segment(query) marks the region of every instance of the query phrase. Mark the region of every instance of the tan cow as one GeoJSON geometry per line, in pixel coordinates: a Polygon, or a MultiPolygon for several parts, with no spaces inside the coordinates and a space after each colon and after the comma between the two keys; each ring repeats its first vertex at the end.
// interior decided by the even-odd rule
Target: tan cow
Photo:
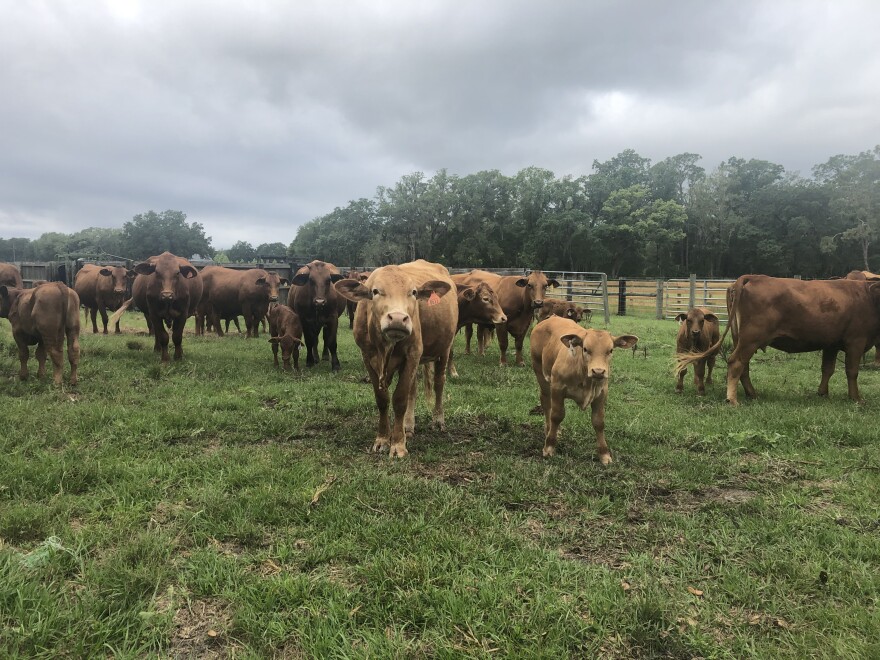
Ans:
{"type": "Polygon", "coordinates": [[[60,386],[62,381],[64,340],[67,339],[68,359],[71,367],[70,384],[76,385],[80,350],[78,338],[80,329],[79,312],[80,302],[76,292],[60,282],[43,283],[32,289],[11,288],[4,285],[0,286],[0,317],[9,319],[18,349],[20,361],[20,380],[27,380],[28,374],[29,345],[38,345],[35,353],[38,364],[38,378],[45,375],[47,352],[52,361],[54,372],[54,384],[60,386]]]}
{"type": "Polygon", "coordinates": [[[299,372],[299,350],[302,343],[303,330],[298,315],[291,309],[285,305],[276,304],[270,310],[268,316],[270,337],[269,341],[272,345],[275,367],[279,366],[278,357],[278,347],[281,346],[283,367],[286,371],[291,371],[291,356],[293,359],[294,369],[299,372]]]}
{"type": "Polygon", "coordinates": [[[577,323],[581,322],[586,314],[588,323],[592,313],[588,308],[581,307],[571,301],[552,299],[545,299],[544,304],[537,310],[536,317],[536,321],[540,322],[553,315],[573,320],[577,323]]]}
{"type": "MultiPolygon", "coordinates": [[[[676,340],[676,350],[677,354],[692,353],[702,353],[719,340],[720,335],[718,317],[705,307],[695,307],[684,313],[679,314],[674,318],[680,324],[676,340]]],[[[694,382],[700,396],[705,395],[705,384],[712,384],[712,374],[716,359],[716,353],[711,353],[704,359],[694,362],[694,382]]],[[[678,376],[676,387],[676,392],[680,394],[683,390],[683,382],[687,371],[686,367],[677,372],[678,376]]]]}
{"type": "Polygon", "coordinates": [[[347,299],[358,302],[354,326],[355,341],[361,350],[365,366],[372,382],[379,415],[378,431],[372,450],[378,452],[389,448],[390,457],[407,456],[407,440],[414,434],[417,381],[416,374],[419,364],[433,364],[435,401],[432,422],[441,430],[445,429],[443,394],[448,359],[457,326],[458,310],[456,297],[445,294],[456,289],[447,271],[441,264],[418,260],[397,266],[387,266],[375,269],[364,283],[348,278],[335,283],[336,291],[347,299]],[[392,397],[388,392],[395,373],[399,377],[392,397]],[[388,416],[389,398],[394,410],[393,429],[388,416]]]}
{"type": "Polygon", "coordinates": [[[19,269],[13,264],[0,262],[0,285],[5,285],[12,288],[23,288],[23,281],[19,269]]]}
{"type": "Polygon", "coordinates": [[[592,412],[592,424],[596,434],[598,458],[603,465],[611,463],[612,459],[605,438],[605,411],[613,348],[630,348],[637,343],[638,337],[631,335],[613,336],[605,330],[586,329],[571,320],[553,316],[536,325],[530,336],[531,362],[539,385],[541,402],[545,417],[545,440],[543,455],[547,457],[555,455],[559,427],[565,416],[565,399],[573,399],[583,411],[590,405],[592,412]]]}
{"type": "MultiPolygon", "coordinates": [[[[98,334],[97,317],[100,313],[103,325],[103,334],[108,334],[108,319],[107,310],[115,311],[123,304],[129,281],[135,277],[134,271],[118,266],[101,266],[93,264],[86,264],[75,275],[74,288],[87,315],[90,314],[94,334],[98,334]]],[[[115,325],[115,333],[119,335],[121,331],[118,320],[115,325]]]]}
{"type": "Polygon", "coordinates": [[[741,381],[747,397],[756,397],[756,392],[750,380],[749,363],[756,351],[770,346],[788,353],[822,351],[822,374],[818,390],[819,396],[827,396],[829,380],[835,369],[838,352],[844,349],[849,398],[861,402],[857,381],[861,356],[880,339],[880,282],[856,281],[846,279],[806,281],[757,275],[743,275],[730,286],[727,293],[728,325],[720,339],[704,353],[676,355],[679,370],[718,350],[729,330],[733,337],[734,348],[728,360],[727,399],[732,405],[737,405],[737,385],[741,381]]]}
{"type": "MultiPolygon", "coordinates": [[[[470,324],[487,325],[498,325],[506,322],[507,318],[502,309],[495,293],[487,282],[481,282],[474,287],[463,285],[457,285],[458,315],[458,322],[456,331],[462,327],[470,324]]],[[[449,376],[457,377],[458,373],[455,367],[453,356],[453,351],[451,351],[448,366],[449,376]]]]}
{"type": "MultiPolygon", "coordinates": [[[[509,276],[501,276],[484,270],[473,270],[469,273],[453,276],[456,285],[475,286],[481,282],[487,282],[496,293],[502,309],[507,317],[506,323],[499,324],[496,328],[500,353],[500,364],[507,366],[508,333],[514,337],[515,345],[515,362],[517,366],[524,366],[522,348],[532,322],[535,311],[543,306],[547,288],[560,286],[557,280],[548,278],[540,271],[532,271],[527,277],[509,276]]],[[[480,356],[484,353],[491,330],[482,327],[479,339],[480,356]]],[[[470,354],[471,326],[466,326],[466,353],[470,354]]]]}

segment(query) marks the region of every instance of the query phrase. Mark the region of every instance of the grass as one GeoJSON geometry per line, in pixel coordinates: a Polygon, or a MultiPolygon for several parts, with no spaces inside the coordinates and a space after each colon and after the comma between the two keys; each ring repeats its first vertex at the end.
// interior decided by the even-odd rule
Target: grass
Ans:
{"type": "MultiPolygon", "coordinates": [[[[616,355],[607,418],[608,441],[616,463],[599,466],[589,417],[570,404],[555,459],[541,459],[543,419],[529,414],[538,398],[531,368],[499,368],[495,344],[485,359],[455,351],[461,377],[447,385],[447,432],[428,431],[429,413],[421,398],[409,457],[398,461],[367,453],[374,437],[375,406],[346,323],[340,331],[341,372],[334,376],[326,363],[299,376],[274,370],[267,340],[185,336],[183,362],[160,367],[150,338],[131,330],[120,336],[83,334],[80,385],[55,389],[49,380],[20,382],[8,322],[0,327],[0,657],[462,657],[877,657],[880,653],[880,518],[877,505],[880,488],[880,372],[865,367],[859,379],[866,405],[848,402],[842,364],[832,381],[830,399],[818,399],[819,357],[769,352],[756,356],[751,373],[760,398],[733,409],[724,404],[723,363],[705,399],[697,397],[689,378],[683,395],[675,395],[671,367],[676,325],[670,322],[614,317],[610,329],[640,335],[639,350],[616,355]]],[[[123,327],[143,329],[142,316],[125,316],[123,327]]]]}

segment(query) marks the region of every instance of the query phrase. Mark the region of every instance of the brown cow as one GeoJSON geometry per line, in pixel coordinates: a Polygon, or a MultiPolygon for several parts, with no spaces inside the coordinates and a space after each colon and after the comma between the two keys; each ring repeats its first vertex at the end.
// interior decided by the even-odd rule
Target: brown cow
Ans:
{"type": "MultiPolygon", "coordinates": [[[[485,282],[481,282],[474,287],[463,285],[457,285],[458,319],[457,330],[466,325],[475,323],[481,325],[494,325],[505,323],[507,319],[494,292],[489,284],[485,282]]],[[[458,373],[454,364],[453,353],[451,350],[448,365],[449,376],[457,377],[458,373]]]]}
{"type": "Polygon", "coordinates": [[[338,294],[333,284],[344,278],[333,264],[317,260],[316,259],[298,270],[291,282],[292,286],[288,299],[288,304],[298,315],[303,328],[307,356],[306,367],[316,366],[320,361],[317,348],[319,335],[323,328],[324,357],[330,356],[332,370],[337,371],[341,368],[337,355],[337,342],[338,318],[346,310],[346,298],[338,294]]]}
{"type": "Polygon", "coordinates": [[[60,282],[43,283],[32,290],[0,285],[0,317],[7,318],[12,326],[12,333],[18,348],[20,361],[20,380],[26,380],[28,375],[29,346],[37,344],[35,353],[38,364],[38,378],[45,375],[47,352],[52,361],[55,385],[61,385],[63,370],[63,353],[65,337],[67,341],[68,359],[71,367],[70,384],[76,385],[80,351],[78,338],[80,329],[79,312],[80,301],[75,291],[60,282]]]}
{"type": "Polygon", "coordinates": [[[299,351],[303,334],[301,323],[296,313],[287,306],[275,304],[270,310],[268,316],[270,337],[269,341],[272,345],[275,367],[279,366],[278,355],[278,347],[281,346],[283,367],[286,371],[291,371],[291,355],[293,359],[294,370],[299,371],[299,351]]]}
{"type": "MultiPolygon", "coordinates": [[[[880,275],[869,271],[860,271],[854,270],[847,274],[846,279],[861,281],[880,281],[880,275]]],[[[874,367],[880,367],[880,343],[875,346],[875,356],[874,367]]]]}
{"type": "MultiPolygon", "coordinates": [[[[695,307],[684,313],[679,314],[674,318],[680,324],[676,340],[676,350],[677,354],[692,353],[700,353],[705,351],[719,340],[719,318],[709,310],[702,307],[695,307]]],[[[705,384],[712,384],[712,375],[717,355],[714,353],[694,363],[694,382],[700,395],[705,395],[705,384]]],[[[675,391],[680,394],[683,390],[683,383],[686,373],[686,368],[677,371],[678,378],[675,391]]]]}
{"type": "MultiPolygon", "coordinates": [[[[368,279],[371,271],[363,271],[349,270],[344,273],[345,279],[352,279],[364,282],[368,279]]],[[[346,303],[346,309],[349,320],[350,329],[353,329],[354,319],[357,304],[356,302],[347,300],[346,303]]]]}
{"type": "Polygon", "coordinates": [[[553,315],[573,320],[577,323],[581,322],[586,314],[588,322],[591,317],[592,312],[587,308],[582,307],[571,301],[552,299],[545,299],[543,305],[537,310],[536,317],[536,321],[540,322],[553,315]]]}
{"type": "Polygon", "coordinates": [[[286,279],[280,278],[277,273],[259,269],[238,270],[229,268],[212,266],[204,268],[201,275],[204,281],[202,298],[198,308],[198,314],[209,314],[218,336],[223,336],[220,320],[233,319],[240,315],[244,317],[247,337],[258,337],[260,322],[268,312],[270,304],[277,303],[279,286],[288,283],[286,279]]]}
{"type": "MultiPolygon", "coordinates": [[[[540,271],[532,271],[527,277],[509,276],[502,276],[482,270],[472,270],[472,272],[452,277],[456,284],[474,286],[481,282],[487,282],[496,293],[508,321],[499,325],[497,329],[501,365],[507,365],[508,332],[514,337],[516,354],[515,361],[517,366],[524,366],[522,350],[525,337],[531,325],[535,311],[543,306],[547,287],[559,287],[558,281],[548,278],[540,271]]],[[[484,352],[490,331],[483,327],[480,339],[480,355],[484,352]]],[[[466,326],[466,353],[470,353],[471,327],[466,326]]]]}
{"type": "Polygon", "coordinates": [[[434,368],[433,386],[435,395],[433,422],[441,430],[445,429],[443,396],[448,358],[457,325],[458,308],[456,298],[445,294],[456,288],[447,271],[441,264],[419,260],[397,266],[387,266],[374,270],[365,284],[353,279],[336,282],[336,290],[347,299],[359,302],[355,315],[354,336],[372,382],[379,415],[378,431],[372,450],[378,452],[390,447],[389,456],[402,457],[407,455],[406,441],[414,434],[415,420],[416,374],[419,364],[431,364],[434,368]],[[395,374],[399,374],[393,397],[389,396],[389,387],[395,374]],[[394,412],[394,421],[391,429],[388,413],[390,397],[394,412]]]}
{"type": "MultiPolygon", "coordinates": [[[[98,334],[97,317],[99,313],[103,324],[103,334],[108,334],[108,319],[107,310],[116,311],[124,301],[129,281],[134,278],[135,272],[120,266],[101,266],[93,264],[86,264],[77,272],[74,283],[74,288],[78,295],[82,306],[86,308],[86,315],[90,314],[94,334],[98,334]]],[[[117,321],[114,332],[118,335],[121,331],[117,321]]]]}
{"type": "Polygon", "coordinates": [[[174,360],[183,358],[182,343],[183,331],[188,317],[194,315],[202,295],[203,285],[199,273],[189,261],[166,251],[160,255],[151,257],[135,266],[134,270],[138,275],[133,285],[133,297],[121,306],[109,321],[115,323],[135,299],[136,295],[143,298],[144,307],[138,305],[146,314],[149,326],[155,334],[155,349],[161,352],[161,360],[164,364],[170,360],[168,351],[169,335],[166,329],[166,323],[172,330],[172,338],[174,345],[174,360]]]}
{"type": "Polygon", "coordinates": [[[733,334],[734,348],[728,361],[727,400],[737,406],[737,384],[741,381],[747,397],[756,397],[756,392],[750,380],[749,361],[757,350],[770,346],[789,353],[822,351],[822,374],[818,391],[819,396],[827,396],[829,380],[835,369],[837,355],[840,350],[844,351],[849,398],[861,402],[857,382],[860,360],[865,351],[880,340],[880,282],[862,282],[843,279],[807,281],[758,275],[743,275],[727,289],[728,324],[722,337],[704,353],[676,355],[679,370],[717,351],[729,331],[733,334]]]}
{"type": "Polygon", "coordinates": [[[13,288],[23,288],[23,283],[19,269],[13,264],[0,262],[0,285],[4,285],[13,288]]]}
{"type": "Polygon", "coordinates": [[[612,459],[605,438],[605,412],[613,348],[630,348],[637,343],[638,337],[631,335],[612,336],[608,331],[583,328],[571,320],[552,316],[535,326],[530,337],[531,362],[539,385],[541,402],[545,418],[545,442],[542,455],[546,457],[555,455],[559,427],[565,416],[565,399],[573,399],[583,411],[590,405],[592,412],[592,424],[596,433],[597,451],[600,462],[604,465],[611,463],[612,459]]]}

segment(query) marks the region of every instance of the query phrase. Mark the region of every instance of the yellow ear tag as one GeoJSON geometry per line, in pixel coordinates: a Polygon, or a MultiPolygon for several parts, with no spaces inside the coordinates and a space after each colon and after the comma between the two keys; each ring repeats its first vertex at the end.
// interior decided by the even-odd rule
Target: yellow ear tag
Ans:
{"type": "Polygon", "coordinates": [[[440,296],[438,296],[436,292],[432,292],[430,296],[427,301],[428,305],[435,305],[440,303],[440,296]]]}

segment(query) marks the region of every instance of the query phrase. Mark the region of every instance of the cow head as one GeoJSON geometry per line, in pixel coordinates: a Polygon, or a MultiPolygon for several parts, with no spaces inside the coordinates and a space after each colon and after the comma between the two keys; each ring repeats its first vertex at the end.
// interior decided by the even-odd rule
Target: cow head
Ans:
{"type": "Polygon", "coordinates": [[[119,266],[109,267],[104,266],[99,270],[99,274],[104,277],[110,278],[112,285],[112,293],[120,297],[124,295],[127,287],[128,281],[134,278],[135,272],[119,266]]]}
{"type": "Polygon", "coordinates": [[[317,308],[322,309],[327,306],[328,300],[332,295],[334,284],[344,278],[333,264],[315,260],[299,269],[291,281],[292,285],[303,287],[308,286],[310,291],[312,304],[317,308]]]}
{"type": "Polygon", "coordinates": [[[198,271],[190,265],[181,264],[176,256],[167,251],[157,257],[153,257],[149,260],[138,264],[134,269],[136,274],[146,276],[153,276],[158,284],[160,302],[169,305],[174,302],[178,293],[178,284],[184,279],[191,279],[197,277],[198,271]]]}
{"type": "Polygon", "coordinates": [[[614,348],[630,348],[638,342],[638,337],[631,335],[612,336],[608,331],[588,329],[581,333],[564,335],[559,339],[568,349],[570,355],[574,358],[583,357],[584,376],[597,380],[602,380],[608,377],[610,373],[612,354],[614,348]]]}
{"type": "Polygon", "coordinates": [[[0,318],[8,318],[12,307],[15,301],[22,291],[22,289],[6,286],[8,285],[0,285],[0,318]]]}
{"type": "Polygon", "coordinates": [[[418,301],[428,299],[435,295],[439,298],[445,295],[452,287],[446,282],[434,279],[417,286],[407,273],[396,266],[385,266],[374,271],[364,284],[355,279],[343,279],[335,284],[336,291],[348,300],[367,303],[371,318],[377,322],[381,333],[386,340],[393,343],[403,340],[412,335],[414,321],[418,314],[418,301]]]}
{"type": "Polygon", "coordinates": [[[520,278],[516,281],[516,285],[525,289],[525,294],[532,309],[537,309],[542,307],[548,286],[559,287],[559,282],[554,279],[549,279],[540,271],[533,271],[526,277],[520,278]]]}
{"type": "Polygon", "coordinates": [[[498,324],[507,322],[507,318],[503,311],[496,295],[490,285],[481,281],[475,288],[468,286],[461,286],[458,290],[459,299],[465,301],[470,304],[470,310],[475,322],[498,324]]]}
{"type": "Polygon", "coordinates": [[[714,314],[698,308],[694,308],[685,313],[680,313],[674,318],[680,325],[686,324],[685,332],[689,337],[696,338],[700,336],[706,321],[711,322],[718,323],[718,317],[714,314]]]}
{"type": "Polygon", "coordinates": [[[266,288],[270,304],[271,303],[277,303],[279,295],[279,286],[289,283],[286,278],[281,278],[277,273],[273,272],[262,271],[262,273],[256,280],[256,284],[266,288]]]}

